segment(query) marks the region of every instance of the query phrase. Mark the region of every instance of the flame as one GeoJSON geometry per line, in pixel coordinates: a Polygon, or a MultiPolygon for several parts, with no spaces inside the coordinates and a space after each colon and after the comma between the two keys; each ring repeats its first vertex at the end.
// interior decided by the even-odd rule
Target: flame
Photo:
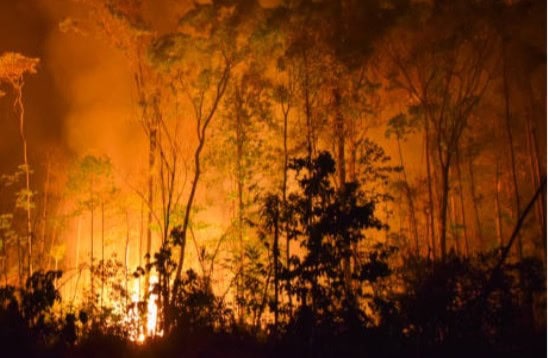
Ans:
{"type": "MultiPolygon", "coordinates": [[[[157,318],[158,310],[157,303],[158,295],[154,293],[151,293],[148,300],[147,307],[147,336],[151,337],[157,335],[157,318]]],[[[151,276],[150,281],[150,287],[152,287],[159,282],[157,276],[151,276]]]]}
{"type": "MultiPolygon", "coordinates": [[[[133,332],[130,335],[130,340],[141,344],[145,342],[147,338],[161,336],[163,335],[163,331],[157,329],[158,317],[158,308],[157,303],[158,295],[151,290],[147,304],[146,321],[146,328],[143,330],[138,311],[137,304],[140,300],[140,282],[137,278],[134,282],[131,294],[131,300],[134,305],[134,307],[128,312],[127,319],[128,326],[134,326],[133,332]]],[[[150,278],[150,287],[152,288],[158,281],[158,277],[153,274],[150,278]]]]}

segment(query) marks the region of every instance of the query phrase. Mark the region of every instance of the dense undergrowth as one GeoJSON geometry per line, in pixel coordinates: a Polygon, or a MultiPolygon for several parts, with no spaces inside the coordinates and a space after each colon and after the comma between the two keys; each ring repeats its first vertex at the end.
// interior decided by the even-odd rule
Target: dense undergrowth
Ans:
{"type": "Polygon", "coordinates": [[[36,272],[20,290],[10,286],[1,288],[0,339],[3,352],[9,356],[70,356],[93,357],[118,356],[145,357],[168,356],[215,357],[291,356],[459,356],[465,354],[495,356],[542,356],[546,355],[545,287],[542,264],[530,259],[521,266],[506,265],[497,277],[495,286],[488,293],[484,291],[492,263],[498,254],[492,253],[467,259],[453,255],[443,263],[409,256],[384,279],[372,296],[367,310],[349,306],[328,312],[315,312],[308,306],[296,307],[291,314],[285,314],[276,329],[271,325],[262,329],[238,321],[233,311],[227,308],[194,273],[181,289],[186,309],[178,314],[177,324],[166,336],[152,338],[141,344],[130,341],[127,330],[90,315],[85,311],[59,313],[53,311],[54,303],[61,300],[55,284],[61,272],[36,272]],[[389,280],[393,289],[382,288],[389,280]],[[518,280],[520,270],[522,282],[518,280]]]}

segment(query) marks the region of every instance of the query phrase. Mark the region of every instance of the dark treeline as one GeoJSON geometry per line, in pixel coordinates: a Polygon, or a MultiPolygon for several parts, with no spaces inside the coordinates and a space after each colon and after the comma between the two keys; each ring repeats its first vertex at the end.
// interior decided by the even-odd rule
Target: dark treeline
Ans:
{"type": "Polygon", "coordinates": [[[156,29],[140,0],[83,0],[74,5],[89,17],[68,17],[59,26],[69,36],[96,36],[122,55],[136,99],[132,113],[141,130],[145,157],[129,159],[141,164],[141,175],[121,177],[123,163],[113,163],[108,153],[70,158],[47,157],[44,179],[35,175],[27,151],[34,150],[25,133],[24,79],[40,70],[40,60],[9,52],[0,57],[0,98],[14,101],[23,161],[16,172],[0,177],[0,340],[5,354],[28,356],[420,356],[546,356],[546,77],[546,4],[541,1],[282,0],[269,5],[255,1],[229,0],[172,4],[173,27],[156,29]]]}
{"type": "MultiPolygon", "coordinates": [[[[348,182],[337,190],[330,179],[335,173],[335,162],[329,153],[323,152],[316,157],[291,160],[290,167],[297,177],[299,189],[289,194],[285,202],[275,195],[267,196],[262,205],[261,235],[268,252],[268,261],[260,261],[256,252],[246,251],[248,262],[244,270],[238,306],[245,310],[246,321],[226,304],[224,297],[213,294],[210,278],[188,269],[170,290],[169,282],[176,266],[171,250],[178,240],[176,231],[154,256],[147,270],[154,268],[159,272],[159,281],[151,292],[158,294],[162,320],[158,323],[165,335],[152,338],[143,346],[131,341],[139,321],[128,322],[102,306],[98,295],[89,298],[81,309],[59,314],[52,309],[55,302],[62,300],[55,284],[62,275],[60,271],[34,272],[23,287],[4,286],[0,291],[0,339],[5,353],[29,356],[59,355],[74,356],[321,356],[460,356],[464,354],[495,356],[540,356],[546,354],[545,297],[545,270],[541,261],[532,257],[510,265],[499,250],[464,257],[451,250],[443,260],[399,253],[397,247],[381,243],[365,248],[359,244],[365,239],[364,229],[382,230],[384,225],[375,215],[375,203],[367,198],[357,182],[348,182]],[[303,251],[285,261],[280,254],[279,240],[286,236],[298,243],[303,251]],[[266,327],[260,324],[261,315],[272,315],[273,319],[266,327]]],[[[97,278],[103,283],[116,275],[111,266],[100,261],[97,278]]],[[[145,301],[133,304],[141,315],[146,315],[145,301]]],[[[129,294],[119,287],[121,298],[129,294]]]]}

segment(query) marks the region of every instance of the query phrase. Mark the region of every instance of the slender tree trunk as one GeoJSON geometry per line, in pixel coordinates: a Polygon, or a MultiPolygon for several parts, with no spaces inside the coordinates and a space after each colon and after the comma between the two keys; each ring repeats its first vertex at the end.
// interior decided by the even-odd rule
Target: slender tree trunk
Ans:
{"type": "Polygon", "coordinates": [[[162,245],[166,241],[168,237],[169,217],[169,210],[167,202],[168,200],[166,196],[166,190],[169,186],[169,179],[166,180],[165,170],[166,164],[165,159],[163,156],[162,149],[160,149],[159,171],[159,185],[161,202],[162,212],[162,219],[163,221],[161,231],[161,241],[162,245]]]}
{"type": "MultiPolygon", "coordinates": [[[[512,111],[511,110],[511,101],[510,97],[509,74],[506,49],[506,43],[503,41],[503,88],[505,107],[505,126],[510,156],[511,171],[515,201],[514,216],[518,222],[521,216],[521,208],[519,188],[517,173],[517,168],[515,156],[513,132],[511,126],[512,111]]],[[[525,311],[524,316],[529,318],[529,310],[530,306],[528,301],[529,295],[524,286],[524,273],[521,267],[519,269],[519,285],[521,289],[520,302],[525,311]]],[[[523,248],[522,235],[520,235],[518,230],[516,233],[517,245],[517,255],[520,264],[523,260],[523,248]]]]}
{"type": "MultiPolygon", "coordinates": [[[[533,188],[538,187],[540,183],[538,168],[536,166],[536,154],[537,154],[532,133],[532,129],[530,109],[528,107],[525,114],[526,120],[526,138],[529,161],[529,166],[533,188]]],[[[535,321],[533,302],[533,294],[531,290],[525,289],[524,298],[526,316],[529,323],[531,323],[535,321]]],[[[543,235],[544,227],[541,201],[543,197],[543,190],[540,190],[540,196],[541,200],[536,200],[535,207],[535,216],[539,225],[539,235],[543,235]]],[[[543,241],[546,241],[546,236],[541,236],[543,241]]],[[[543,255],[543,262],[545,262],[545,255],[543,255]]]]}
{"type": "MultiPolygon", "coordinates": [[[[288,170],[289,159],[288,146],[288,118],[290,109],[289,98],[287,98],[287,107],[284,107],[282,98],[281,106],[283,117],[283,171],[282,194],[282,211],[287,207],[287,192],[288,170]]],[[[285,248],[285,258],[287,271],[291,271],[290,260],[290,245],[289,226],[286,219],[284,220],[285,248]]],[[[286,287],[288,298],[289,309],[291,314],[293,310],[292,294],[290,294],[291,284],[289,275],[286,275],[286,287]]]]}
{"type": "Polygon", "coordinates": [[[415,212],[415,208],[413,196],[409,183],[406,169],[404,163],[403,155],[401,147],[401,141],[399,135],[396,138],[400,160],[400,164],[402,168],[402,174],[404,179],[405,191],[409,209],[410,225],[411,230],[412,230],[415,248],[415,254],[417,257],[420,256],[420,251],[418,230],[415,212]]]}
{"type": "Polygon", "coordinates": [[[430,156],[430,131],[428,117],[424,118],[425,128],[424,138],[425,144],[425,149],[426,167],[428,188],[429,222],[429,230],[431,239],[432,251],[432,255],[433,259],[436,259],[436,253],[437,249],[436,244],[435,225],[434,204],[432,184],[432,172],[430,156]]]}
{"type": "Polygon", "coordinates": [[[204,144],[204,140],[200,140],[200,143],[195,153],[194,157],[194,161],[195,167],[191,190],[187,203],[182,230],[181,231],[181,243],[180,241],[181,251],[177,270],[176,279],[180,279],[180,276],[182,271],[182,267],[184,263],[184,258],[186,243],[186,237],[189,223],[190,219],[191,207],[193,203],[197,188],[198,181],[200,177],[201,173],[200,160],[200,155],[204,144]]]}
{"type": "Polygon", "coordinates": [[[8,284],[8,270],[7,272],[8,264],[8,257],[6,245],[2,245],[2,251],[3,261],[2,259],[3,264],[4,282],[4,286],[7,286],[8,284]]]}
{"type": "MultiPolygon", "coordinates": [[[[348,168],[349,180],[352,182],[358,182],[357,173],[356,169],[358,144],[355,134],[356,134],[356,130],[352,121],[352,127],[349,132],[351,133],[349,143],[350,157],[348,161],[348,168]]],[[[352,272],[359,273],[358,249],[359,251],[358,242],[354,242],[351,247],[352,251],[352,272]]],[[[353,286],[354,293],[359,289],[360,284],[356,279],[353,286]]]]}
{"type": "Polygon", "coordinates": [[[458,223],[458,215],[456,207],[456,202],[455,195],[449,194],[449,202],[448,213],[450,228],[452,236],[454,243],[454,249],[457,255],[462,255],[462,247],[461,249],[462,244],[457,225],[458,223]]]}
{"type": "Polygon", "coordinates": [[[244,316],[244,308],[242,303],[243,293],[243,277],[242,273],[244,268],[244,204],[243,196],[244,186],[243,161],[244,150],[243,146],[244,142],[243,133],[243,127],[241,115],[242,105],[241,97],[237,95],[235,106],[236,106],[236,124],[235,128],[236,134],[236,171],[237,189],[238,211],[237,217],[238,219],[238,239],[239,261],[239,267],[238,272],[241,272],[236,281],[236,287],[238,302],[238,310],[240,322],[243,322],[244,316]]]}
{"type": "Polygon", "coordinates": [[[24,275],[23,271],[25,270],[23,260],[22,245],[21,240],[23,240],[19,237],[17,237],[17,249],[18,269],[18,277],[19,287],[23,287],[23,275],[24,275]]]}
{"type": "MultiPolygon", "coordinates": [[[[484,242],[483,241],[480,218],[479,209],[478,198],[476,194],[476,184],[474,170],[473,159],[471,154],[468,159],[468,169],[470,180],[470,185],[469,187],[472,200],[473,207],[475,219],[476,231],[476,236],[480,243],[484,242]]],[[[497,156],[497,185],[499,184],[499,171],[498,166],[499,164],[497,156]]],[[[499,203],[499,196],[498,198],[500,188],[497,187],[497,203],[499,203]]],[[[496,216],[499,218],[500,220],[500,216],[496,216]]],[[[499,233],[502,235],[502,232],[499,233]]]]}
{"type": "Polygon", "coordinates": [[[194,177],[192,182],[191,191],[187,201],[187,205],[185,211],[184,221],[179,233],[180,237],[180,255],[175,278],[176,280],[180,280],[184,261],[186,242],[188,227],[190,220],[191,208],[193,203],[197,188],[198,183],[201,173],[200,161],[200,157],[203,146],[205,143],[205,139],[200,139],[199,145],[195,152],[194,159],[195,168],[194,173],[194,177]]]}
{"type": "Polygon", "coordinates": [[[502,217],[500,199],[500,191],[501,187],[500,176],[500,168],[499,159],[497,155],[496,164],[496,197],[495,195],[496,203],[495,201],[496,207],[496,215],[497,233],[499,248],[502,253],[504,243],[503,242],[503,234],[502,217]]]}
{"type": "MultiPolygon", "coordinates": [[[[147,67],[142,64],[140,49],[137,49],[136,58],[137,58],[136,69],[134,76],[135,83],[139,100],[139,104],[142,110],[141,116],[141,120],[144,124],[145,131],[148,138],[148,157],[147,180],[147,193],[146,204],[147,208],[146,223],[146,231],[144,277],[142,296],[140,295],[143,301],[148,302],[147,296],[149,291],[150,279],[150,273],[149,271],[152,245],[152,232],[154,201],[154,181],[156,165],[156,159],[158,135],[158,130],[157,113],[150,112],[150,99],[147,95],[145,87],[148,77],[147,67]]],[[[143,268],[142,263],[143,254],[142,249],[143,227],[143,205],[141,205],[141,231],[139,245],[139,267],[143,268]]],[[[146,334],[147,321],[146,314],[143,324],[143,330],[146,334]]],[[[141,279],[139,285],[139,291],[141,291],[141,279]]],[[[156,98],[151,99],[156,101],[156,98]]]]}
{"type": "MultiPolygon", "coordinates": [[[[227,61],[222,75],[217,84],[216,95],[210,110],[207,116],[203,116],[201,109],[197,112],[200,118],[196,118],[197,122],[198,143],[194,155],[194,175],[189,196],[187,200],[182,226],[175,231],[179,238],[180,254],[175,276],[175,281],[180,281],[184,260],[185,253],[187,232],[190,219],[191,210],[194,200],[201,172],[200,159],[203,148],[205,144],[207,131],[209,124],[213,118],[220,102],[225,92],[229,79],[231,71],[231,63],[227,61]]],[[[175,291],[178,285],[173,285],[175,291]]]]}
{"type": "MultiPolygon", "coordinates": [[[[508,72],[506,54],[506,52],[504,48],[503,59],[503,85],[505,108],[505,126],[510,156],[510,161],[515,203],[514,212],[517,219],[520,215],[520,198],[515,155],[513,134],[511,126],[511,111],[510,92],[508,78],[508,72]]],[[[521,235],[518,234],[517,240],[518,242],[518,256],[520,263],[523,258],[523,251],[521,235]]]]}
{"type": "MultiPolygon", "coordinates": [[[[125,292],[129,294],[128,269],[128,263],[130,243],[130,230],[129,215],[127,209],[125,213],[126,225],[126,237],[124,255],[124,274],[125,292]]],[[[125,307],[128,307],[129,302],[128,301],[129,296],[125,294],[125,307]]]]}
{"type": "Polygon", "coordinates": [[[25,112],[22,97],[22,93],[23,83],[21,79],[15,86],[16,91],[16,102],[19,112],[19,132],[22,143],[23,159],[23,163],[25,178],[25,201],[26,223],[27,251],[28,268],[27,273],[28,277],[32,276],[33,269],[32,266],[32,238],[33,234],[32,230],[31,207],[31,200],[32,192],[30,186],[30,169],[28,159],[27,141],[24,129],[24,116],[25,112]]]}
{"type": "MultiPolygon", "coordinates": [[[[537,187],[540,183],[541,177],[540,161],[539,159],[537,142],[535,134],[535,125],[532,119],[532,111],[531,106],[529,106],[526,114],[527,145],[529,153],[529,167],[531,175],[532,185],[533,187],[537,187]]],[[[544,238],[547,238],[544,234],[546,227],[544,208],[545,202],[544,197],[544,193],[541,193],[541,200],[536,201],[535,210],[536,218],[539,225],[539,235],[544,238]]],[[[533,95],[531,90],[529,90],[529,96],[533,95]]]]}
{"type": "Polygon", "coordinates": [[[466,219],[466,213],[464,195],[462,175],[461,166],[461,159],[459,154],[459,150],[457,150],[456,155],[457,155],[456,159],[456,163],[457,175],[459,183],[459,192],[460,204],[462,220],[463,231],[464,249],[465,255],[468,256],[470,255],[470,249],[469,244],[468,231],[466,219]]]}
{"type": "Polygon", "coordinates": [[[47,247],[46,243],[47,221],[47,216],[48,198],[50,182],[50,170],[51,162],[49,157],[46,166],[46,179],[44,185],[44,195],[42,212],[41,219],[42,224],[41,229],[41,244],[40,263],[40,267],[44,268],[47,259],[46,256],[46,247],[47,247]]]}
{"type": "Polygon", "coordinates": [[[304,81],[303,88],[304,86],[305,106],[305,111],[307,134],[307,151],[308,159],[311,160],[314,153],[314,135],[312,119],[312,114],[309,89],[309,85],[308,62],[306,50],[303,51],[304,73],[304,81]]]}
{"type": "Polygon", "coordinates": [[[340,188],[343,188],[346,182],[345,139],[345,127],[344,118],[342,114],[341,103],[341,95],[338,88],[333,90],[334,103],[335,107],[334,134],[336,141],[337,169],[339,184],[338,182],[340,188]]]}
{"type": "Polygon", "coordinates": [[[508,243],[504,245],[501,254],[501,256],[491,273],[487,282],[479,296],[478,300],[484,304],[495,284],[501,269],[509,254],[512,246],[517,238],[517,236],[523,225],[531,209],[533,208],[534,204],[541,196],[542,191],[546,189],[546,175],[541,180],[540,186],[536,190],[532,198],[525,207],[523,212],[519,216],[516,224],[508,243]]]}
{"type": "Polygon", "coordinates": [[[276,215],[274,219],[274,243],[273,248],[274,270],[274,336],[277,337],[279,314],[279,259],[279,206],[277,203],[278,207],[274,210],[276,210],[276,215]]]}
{"type": "Polygon", "coordinates": [[[440,215],[440,248],[441,260],[445,261],[447,253],[447,244],[446,240],[447,234],[447,215],[448,207],[449,185],[449,174],[450,162],[448,158],[447,158],[446,162],[441,164],[442,186],[441,200],[440,215]]]}
{"type": "Polygon", "coordinates": [[[144,295],[143,300],[148,301],[147,297],[150,290],[150,268],[152,244],[152,231],[153,219],[154,197],[154,178],[156,163],[157,141],[157,126],[155,121],[151,126],[149,134],[149,156],[148,161],[147,206],[146,244],[145,259],[145,275],[143,295],[144,295]]]}
{"type": "MultiPolygon", "coordinates": [[[[144,230],[143,226],[144,220],[144,207],[143,202],[141,202],[140,211],[140,228],[139,232],[138,263],[138,267],[142,269],[143,247],[143,236],[144,230]]],[[[142,284],[142,280],[141,276],[139,276],[138,295],[139,298],[141,298],[142,284]]]]}
{"type": "MultiPolygon", "coordinates": [[[[346,184],[345,136],[345,123],[341,106],[341,96],[339,88],[335,88],[333,91],[333,95],[335,108],[334,129],[337,148],[336,150],[337,154],[337,171],[339,184],[339,188],[342,190],[346,184]]],[[[347,290],[351,290],[351,263],[350,261],[351,257],[350,253],[352,248],[348,247],[346,249],[349,254],[344,258],[343,267],[345,283],[347,290]]]]}
{"type": "MultiPolygon", "coordinates": [[[[80,271],[80,251],[81,231],[81,219],[80,215],[78,215],[77,222],[76,242],[75,259],[75,266],[76,270],[80,271]]],[[[74,295],[77,289],[77,282],[75,282],[74,285],[73,293],[74,295]]]]}
{"type": "MultiPolygon", "coordinates": [[[[93,201],[94,199],[92,195],[91,199],[90,216],[90,282],[91,288],[90,286],[92,301],[93,303],[95,300],[95,296],[94,273],[94,269],[93,265],[94,259],[94,206],[93,201]]],[[[90,193],[92,193],[92,189],[90,189],[90,193]]],[[[90,186],[93,187],[93,184],[90,186]]]]}
{"type": "Polygon", "coordinates": [[[104,235],[104,204],[102,201],[100,206],[101,214],[101,291],[100,304],[101,310],[103,307],[104,283],[105,281],[105,266],[106,268],[105,262],[105,258],[104,254],[105,250],[104,235]]]}

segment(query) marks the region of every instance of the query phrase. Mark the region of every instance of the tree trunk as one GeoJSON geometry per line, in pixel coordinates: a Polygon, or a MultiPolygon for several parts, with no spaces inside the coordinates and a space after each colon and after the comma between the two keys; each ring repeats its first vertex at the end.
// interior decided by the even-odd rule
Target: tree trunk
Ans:
{"type": "Polygon", "coordinates": [[[147,296],[150,289],[150,264],[152,244],[152,229],[153,219],[154,197],[154,175],[156,164],[157,140],[157,130],[156,123],[152,123],[149,134],[149,147],[148,170],[147,217],[146,234],[145,270],[145,278],[143,294],[143,298],[146,302],[148,300],[147,296]]]}
{"type": "Polygon", "coordinates": [[[278,336],[277,335],[279,310],[279,274],[279,220],[279,206],[277,203],[278,207],[274,210],[276,210],[276,215],[274,219],[274,243],[273,247],[274,269],[274,337],[278,336]]]}
{"type": "Polygon", "coordinates": [[[305,99],[305,111],[307,134],[307,155],[309,160],[311,160],[314,153],[314,134],[313,129],[311,108],[309,88],[308,62],[306,51],[307,50],[303,50],[304,74],[304,82],[303,86],[305,99]]]}
{"type": "MultiPolygon", "coordinates": [[[[144,206],[142,201],[141,200],[140,213],[140,227],[139,234],[138,263],[138,267],[142,269],[143,247],[143,234],[144,230],[143,226],[144,220],[144,206]]],[[[139,276],[138,295],[139,298],[141,298],[141,292],[143,288],[142,286],[143,282],[141,276],[139,276]]]]}
{"type": "MultiPolygon", "coordinates": [[[[90,215],[90,279],[92,303],[93,302],[95,301],[94,271],[93,265],[94,257],[94,208],[93,199],[94,201],[93,195],[91,200],[90,215]]],[[[92,189],[90,189],[90,193],[92,193],[92,189]]],[[[93,188],[93,183],[92,186],[93,188]]]]}
{"type": "MultiPolygon", "coordinates": [[[[497,155],[496,164],[496,203],[495,201],[496,207],[496,215],[497,233],[499,245],[499,248],[502,253],[504,243],[503,242],[503,236],[502,217],[500,199],[500,191],[501,187],[500,176],[500,170],[499,159],[497,155]]],[[[478,224],[479,226],[479,221],[478,224]]]]}
{"type": "Polygon", "coordinates": [[[455,153],[457,154],[456,160],[457,170],[457,175],[459,183],[459,195],[461,206],[460,204],[461,211],[463,231],[464,249],[465,255],[468,256],[470,255],[470,251],[466,219],[466,214],[464,196],[462,176],[461,167],[461,163],[460,159],[459,150],[455,153]]]}
{"type": "Polygon", "coordinates": [[[46,244],[47,220],[47,216],[48,198],[50,182],[50,170],[51,162],[48,156],[46,167],[46,179],[44,185],[44,196],[42,212],[41,219],[42,224],[41,229],[41,244],[40,263],[40,267],[44,268],[47,259],[46,256],[47,255],[46,250],[47,245],[46,244]]]}
{"type": "Polygon", "coordinates": [[[28,159],[27,139],[24,130],[24,116],[25,112],[22,100],[22,92],[23,84],[21,79],[15,86],[16,92],[16,104],[19,110],[19,132],[22,143],[23,159],[23,163],[25,178],[25,204],[26,220],[27,252],[28,268],[27,273],[28,277],[32,276],[33,269],[32,266],[32,238],[33,234],[32,230],[31,207],[31,198],[32,194],[30,186],[30,169],[28,159]]]}
{"type": "MultiPolygon", "coordinates": [[[[188,227],[190,220],[191,209],[193,204],[199,180],[201,173],[200,158],[206,139],[206,134],[209,124],[213,118],[226,89],[229,79],[231,71],[231,63],[227,60],[222,76],[217,83],[216,94],[211,107],[206,116],[202,115],[201,108],[195,112],[201,117],[196,118],[197,122],[198,145],[194,154],[194,175],[189,196],[187,200],[182,226],[177,230],[179,237],[180,254],[176,270],[175,277],[176,282],[180,281],[184,260],[186,244],[186,239],[188,227]]],[[[172,287],[175,291],[177,288],[177,283],[172,287]]]]}
{"type": "Polygon", "coordinates": [[[237,189],[238,211],[237,215],[238,225],[238,239],[239,261],[239,267],[238,272],[241,272],[236,281],[236,296],[238,299],[238,312],[240,321],[243,322],[245,309],[242,302],[243,294],[243,276],[242,274],[244,266],[244,202],[243,198],[244,184],[243,161],[244,149],[243,127],[241,115],[242,107],[242,100],[238,93],[235,102],[236,110],[236,124],[235,128],[236,136],[236,173],[237,189]]]}
{"type": "MultiPolygon", "coordinates": [[[[80,251],[81,231],[81,219],[80,215],[78,215],[77,222],[76,242],[75,263],[75,269],[79,271],[80,271],[80,251]]],[[[75,282],[74,284],[73,295],[75,295],[77,288],[77,283],[75,282]]]]}
{"type": "Polygon", "coordinates": [[[449,219],[449,224],[454,245],[454,250],[457,255],[461,255],[462,251],[461,245],[462,245],[457,225],[458,223],[458,215],[455,200],[456,202],[455,195],[450,194],[449,197],[448,215],[449,219]]]}
{"type": "Polygon", "coordinates": [[[23,287],[23,277],[25,268],[24,267],[23,257],[22,248],[21,238],[17,236],[17,249],[18,269],[18,277],[19,287],[23,287]]]}
{"type": "Polygon", "coordinates": [[[104,237],[104,204],[105,203],[101,202],[100,211],[101,209],[101,277],[101,289],[100,304],[101,310],[103,307],[104,283],[106,278],[105,275],[105,266],[106,268],[105,261],[104,252],[105,248],[104,237]]]}
{"type": "Polygon", "coordinates": [[[398,151],[400,159],[400,164],[402,168],[402,174],[404,179],[405,191],[409,209],[410,225],[411,230],[412,230],[415,248],[415,254],[417,257],[420,256],[420,251],[418,230],[415,212],[415,208],[413,196],[409,183],[407,175],[407,172],[405,168],[401,146],[401,143],[399,135],[396,137],[397,141],[398,151]]]}
{"type": "MultiPolygon", "coordinates": [[[[538,147],[535,132],[536,134],[535,125],[532,119],[532,103],[528,107],[526,115],[527,145],[529,152],[529,164],[532,183],[533,187],[537,187],[540,183],[541,177],[541,167],[538,152],[538,147]]],[[[541,194],[541,199],[536,202],[535,210],[536,217],[539,224],[539,234],[543,242],[544,256],[546,256],[546,251],[545,240],[546,236],[545,231],[546,231],[545,208],[544,209],[545,201],[545,196],[543,191],[541,194]]],[[[528,88],[528,92],[531,102],[532,100],[533,94],[529,83],[528,88]]]]}
{"type": "MultiPolygon", "coordinates": [[[[124,253],[124,282],[125,286],[124,288],[126,293],[129,293],[129,285],[128,278],[129,276],[128,271],[128,264],[130,237],[130,233],[129,214],[127,210],[126,210],[125,214],[126,224],[126,237],[124,253]]],[[[129,302],[128,299],[130,298],[129,295],[125,295],[125,307],[128,307],[129,302]]]]}
{"type": "MultiPolygon", "coordinates": [[[[283,171],[282,194],[282,210],[285,210],[287,203],[287,192],[288,170],[289,159],[288,146],[288,118],[290,109],[289,98],[288,96],[286,108],[284,107],[282,98],[281,106],[283,117],[283,171]]],[[[287,271],[290,271],[290,245],[289,226],[286,219],[284,220],[285,248],[285,258],[287,271]]],[[[293,306],[292,297],[290,290],[291,284],[289,275],[287,275],[286,284],[286,289],[288,297],[289,310],[291,315],[293,306]]]]}
{"type": "Polygon", "coordinates": [[[7,286],[8,284],[8,270],[7,272],[8,264],[8,257],[6,245],[2,245],[2,258],[3,266],[4,282],[4,286],[7,286]]]}
{"type": "MultiPolygon", "coordinates": [[[[515,155],[513,135],[511,125],[511,115],[510,92],[508,78],[508,72],[506,54],[505,48],[503,51],[503,85],[505,108],[505,126],[510,156],[510,161],[515,203],[514,212],[517,219],[520,215],[520,200],[519,187],[517,175],[515,155]]],[[[517,248],[519,261],[523,260],[523,250],[521,236],[519,233],[517,238],[518,244],[517,248]]]]}
{"type": "Polygon", "coordinates": [[[441,164],[442,185],[440,214],[440,227],[439,231],[440,239],[440,248],[441,260],[445,261],[447,253],[447,245],[446,241],[447,235],[447,215],[448,207],[449,185],[449,160],[445,161],[447,162],[441,164]]]}
{"type": "Polygon", "coordinates": [[[436,246],[435,223],[434,206],[432,184],[432,176],[430,154],[430,134],[428,118],[426,117],[424,120],[425,127],[424,125],[425,132],[424,135],[425,147],[426,169],[427,173],[428,191],[429,218],[429,230],[431,239],[432,251],[432,257],[435,261],[436,257],[436,246]]]}
{"type": "Polygon", "coordinates": [[[334,136],[336,140],[337,171],[339,184],[339,188],[343,188],[346,182],[345,154],[345,127],[344,118],[342,114],[341,105],[341,95],[338,88],[333,89],[334,104],[335,106],[334,131],[334,136]]]}
{"type": "MultiPolygon", "coordinates": [[[[336,140],[337,170],[339,184],[339,188],[342,190],[346,183],[346,177],[345,144],[345,125],[341,107],[341,95],[338,87],[333,90],[334,105],[335,107],[334,130],[334,136],[336,140]]],[[[350,260],[351,256],[349,253],[344,259],[343,263],[344,279],[347,290],[350,290],[351,286],[351,265],[350,260]]],[[[351,249],[350,247],[344,248],[350,253],[351,249]]]]}
{"type": "MultiPolygon", "coordinates": [[[[473,207],[475,219],[476,231],[476,236],[480,243],[480,248],[483,241],[479,211],[478,199],[476,193],[476,186],[474,170],[473,163],[473,159],[471,155],[469,155],[468,160],[468,169],[470,180],[470,184],[469,188],[472,200],[473,207]]],[[[499,186],[499,171],[498,166],[499,164],[497,156],[497,184],[499,186]]],[[[499,206],[499,192],[500,188],[497,185],[497,201],[499,206]]],[[[499,213],[497,218],[500,219],[499,213]]],[[[502,232],[500,232],[501,237],[502,239],[502,232]]],[[[500,205],[498,208],[500,209],[500,205]]]]}
{"type": "Polygon", "coordinates": [[[195,168],[194,171],[194,177],[192,181],[191,191],[188,198],[187,203],[185,210],[183,225],[180,230],[180,240],[179,244],[180,248],[180,255],[176,273],[175,280],[179,281],[181,277],[182,269],[184,262],[185,251],[186,245],[186,239],[190,218],[191,210],[196,192],[198,183],[201,173],[200,161],[200,157],[203,146],[205,143],[205,138],[199,140],[199,145],[195,152],[194,159],[195,168]]]}

